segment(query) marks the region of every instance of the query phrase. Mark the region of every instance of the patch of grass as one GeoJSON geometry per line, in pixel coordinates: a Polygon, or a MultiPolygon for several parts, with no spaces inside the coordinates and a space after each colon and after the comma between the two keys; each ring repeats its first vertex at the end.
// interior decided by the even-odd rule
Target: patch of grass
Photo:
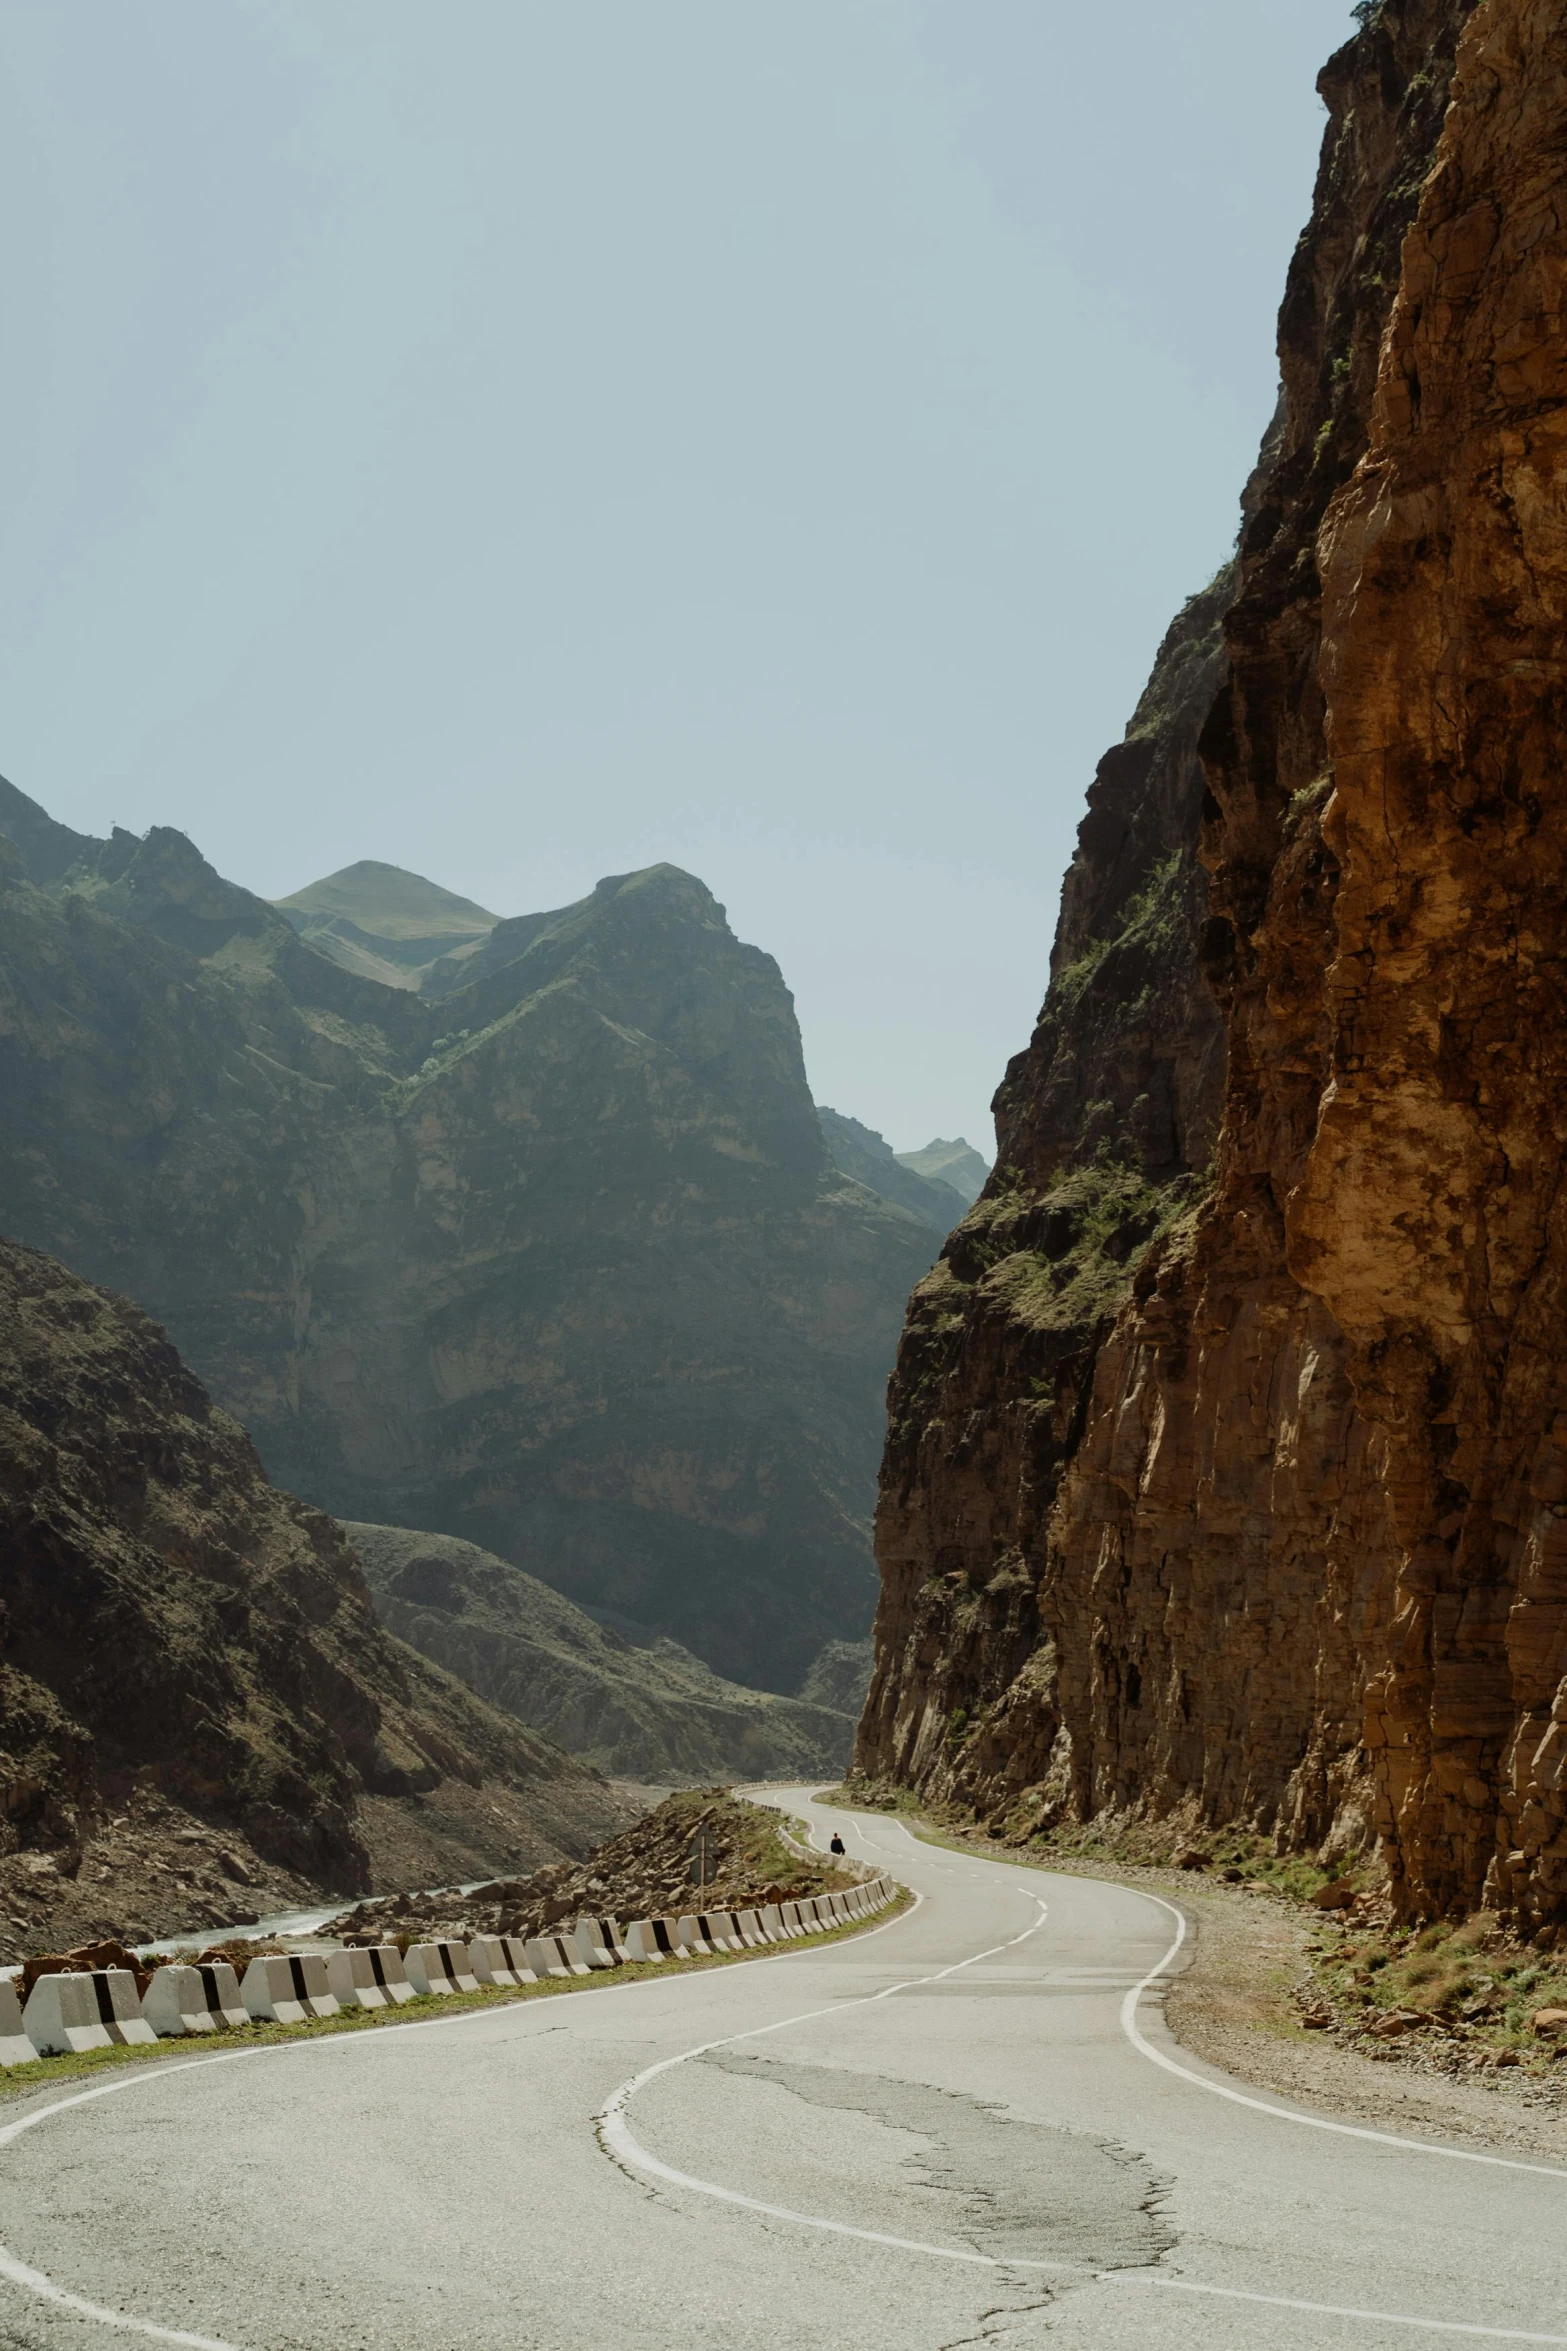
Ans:
{"type": "Polygon", "coordinates": [[[1567,1965],[1558,1953],[1547,1957],[1513,1940],[1495,1915],[1482,1912],[1462,1921],[1437,1921],[1416,1930],[1393,1926],[1345,1929],[1326,1921],[1312,1959],[1315,1981],[1348,2027],[1374,2024],[1378,2016],[1397,2009],[1424,2016],[1454,2053],[1492,2059],[1506,2051],[1530,2069],[1547,2070],[1556,2062],[1553,2044],[1540,2042],[1531,2031],[1531,2018],[1538,2008],[1567,2005],[1567,1965]]]}
{"type": "Polygon", "coordinates": [[[1036,1330],[1078,1331],[1114,1314],[1126,1292],[1135,1258],[1172,1224],[1190,1201],[1185,1183],[1159,1187],[1105,1148],[1092,1161],[1074,1169],[1037,1202],[1030,1224],[1044,1235],[1044,1246],[1015,1249],[999,1256],[984,1277],[990,1294],[1002,1297],[1017,1320],[1036,1330]]]}

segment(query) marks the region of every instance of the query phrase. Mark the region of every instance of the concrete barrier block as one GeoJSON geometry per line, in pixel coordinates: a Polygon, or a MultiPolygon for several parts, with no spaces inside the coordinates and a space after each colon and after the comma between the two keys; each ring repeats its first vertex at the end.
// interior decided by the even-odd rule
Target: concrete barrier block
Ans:
{"type": "Polygon", "coordinates": [[[699,1914],[699,1925],[710,1946],[717,1951],[733,1951],[743,1949],[744,1945],[732,1913],[699,1914]]]}
{"type": "Polygon", "coordinates": [[[24,2031],[40,2056],[74,2053],[113,2046],[100,2016],[90,1977],[82,1973],[44,1975],[35,1981],[23,2014],[24,2031]]]}
{"type": "Polygon", "coordinates": [[[207,2009],[217,2029],[238,2029],[248,2025],[251,2020],[242,1999],[236,1970],[228,1961],[196,1962],[194,1971],[200,1979],[207,2009]]]}
{"type": "Polygon", "coordinates": [[[167,1964],[157,1968],[142,2000],[142,2015],[157,2037],[177,2037],[218,2030],[218,2021],[209,2010],[206,1992],[197,1969],[189,1964],[167,1964]]]}
{"type": "Polygon", "coordinates": [[[779,1914],[782,1931],[786,1937],[797,1938],[805,1931],[801,1915],[801,1906],[796,1902],[787,1902],[779,1905],[779,1914]]]}
{"type": "Polygon", "coordinates": [[[469,1965],[467,1947],[454,1939],[411,1944],[405,1955],[405,1966],[408,1980],[420,1996],[445,1996],[478,1989],[478,1982],[469,1965]]]}
{"type": "Polygon", "coordinates": [[[664,1956],[653,1939],[650,1921],[634,1921],[625,1926],[623,1947],[631,1963],[661,1963],[664,1956]]]}
{"type": "Polygon", "coordinates": [[[694,1914],[687,1914],[676,1921],[676,1934],[678,1943],[682,1951],[692,1955],[703,1956],[710,1955],[713,1948],[704,1935],[701,1922],[694,1914]]]}
{"type": "Polygon", "coordinates": [[[252,2020],[296,2024],[339,2013],[339,2003],[330,1988],[326,1958],[320,1953],[260,1956],[250,1962],[239,1991],[252,2020]]]}
{"type": "Polygon", "coordinates": [[[396,1944],[386,1944],[369,1947],[368,1955],[375,1980],[391,2005],[400,2005],[416,1997],[415,1990],[408,1977],[402,1952],[396,1944]]]}
{"type": "Polygon", "coordinates": [[[352,1946],[326,1954],[327,1986],[341,2008],[387,2009],[415,1996],[403,1965],[402,1956],[395,1945],[378,1946],[352,1946]]]}
{"type": "Polygon", "coordinates": [[[525,1944],[526,1960],[538,1979],[586,1976],[591,1972],[586,1962],[579,1957],[574,1944],[559,1936],[528,1939],[525,1944]]]}
{"type": "Polygon", "coordinates": [[[763,1907],[758,1913],[759,1926],[765,1940],[775,1942],[786,1940],[779,1907],[775,1904],[763,1907]]]}
{"type": "Polygon", "coordinates": [[[36,1981],[23,2014],[24,2032],[40,2055],[78,2053],[92,2048],[155,2043],[157,2035],[142,2015],[134,1976],[125,1968],[43,1976],[36,1981]]]}
{"type": "Polygon", "coordinates": [[[506,1940],[497,1936],[479,1936],[470,1940],[467,1948],[471,1972],[481,1986],[515,1987],[518,1979],[511,1964],[506,1940]]]}
{"type": "Polygon", "coordinates": [[[526,1946],[524,1939],[509,1936],[501,1938],[507,1954],[507,1963],[519,1985],[540,1980],[528,1962],[526,1946]]]}
{"type": "Polygon", "coordinates": [[[584,1918],[572,1929],[570,1938],[578,1955],[589,1969],[606,1969],[624,1963],[630,1956],[620,1923],[612,1918],[584,1918]]]}
{"type": "Polygon", "coordinates": [[[21,2005],[14,1982],[7,1980],[0,1981],[0,2069],[8,2069],[15,2066],[36,2061],[40,2054],[24,2030],[21,2005]]]}
{"type": "Polygon", "coordinates": [[[752,1909],[735,1914],[737,1928],[743,1945],[748,1948],[762,1947],[766,1939],[761,1931],[756,1911],[752,1909]]]}

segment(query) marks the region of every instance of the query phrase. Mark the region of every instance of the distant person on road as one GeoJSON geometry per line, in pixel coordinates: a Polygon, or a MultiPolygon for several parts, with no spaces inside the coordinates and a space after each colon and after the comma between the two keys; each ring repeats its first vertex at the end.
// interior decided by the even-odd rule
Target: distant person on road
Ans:
{"type": "Polygon", "coordinates": [[[835,1855],[845,1855],[846,1849],[842,1837],[835,1831],[830,1840],[830,1851],[835,1855]]]}

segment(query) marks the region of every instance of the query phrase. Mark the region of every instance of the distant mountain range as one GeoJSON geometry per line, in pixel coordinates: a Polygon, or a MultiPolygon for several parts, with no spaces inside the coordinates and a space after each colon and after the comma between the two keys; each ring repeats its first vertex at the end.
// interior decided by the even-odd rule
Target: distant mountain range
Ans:
{"type": "Polygon", "coordinates": [[[273,903],[304,939],[344,968],[387,985],[428,993],[439,992],[427,985],[439,965],[449,984],[494,929],[501,918],[423,878],[393,866],[365,859],[273,903]]]}
{"type": "Polygon", "coordinates": [[[444,1531],[520,1567],[643,1643],[667,1636],[726,1678],[792,1694],[826,1645],[863,1640],[876,1594],[868,1540],[886,1385],[905,1298],[961,1205],[871,1137],[848,1174],[836,1155],[854,1122],[817,1119],[790,998],[773,959],[736,939],[705,886],[672,866],[608,878],[573,907],[504,920],[394,868],[365,863],[298,891],[282,911],[220,877],[181,833],[77,835],[9,785],[0,789],[0,1228],[136,1300],[163,1322],[216,1398],[247,1425],[278,1481],[342,1518],[444,1531]]]}
{"type": "Polygon", "coordinates": [[[688,1650],[666,1638],[638,1641],[595,1621],[536,1578],[467,1542],[406,1529],[350,1523],[345,1529],[367,1574],[378,1614],[389,1629],[498,1707],[600,1769],[635,1781],[689,1783],[836,1773],[846,1767],[870,1671],[871,1643],[830,1645],[818,1656],[811,1675],[825,1690],[791,1699],[723,1680],[688,1650]]]}

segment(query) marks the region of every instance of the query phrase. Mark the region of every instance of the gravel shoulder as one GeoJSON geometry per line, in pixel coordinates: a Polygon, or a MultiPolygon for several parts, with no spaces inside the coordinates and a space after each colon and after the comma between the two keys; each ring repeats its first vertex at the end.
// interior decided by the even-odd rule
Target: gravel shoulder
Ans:
{"type": "Polygon", "coordinates": [[[1329,2034],[1302,2029],[1293,1995],[1309,1974],[1307,1949],[1316,1925],[1273,1896],[1228,1895],[1215,1887],[1196,1890],[1175,1871],[1092,1871],[1133,1885],[1144,1879],[1183,1908],[1196,1927],[1192,1964],[1173,1986],[1165,2003],[1166,2022],[1183,2047],[1241,2080],[1312,2109],[1376,2128],[1390,2128],[1471,2146],[1567,2161],[1567,2066],[1547,2078],[1507,2069],[1455,2078],[1413,2047],[1396,2044],[1375,2056],[1338,2046],[1329,2034]]]}

